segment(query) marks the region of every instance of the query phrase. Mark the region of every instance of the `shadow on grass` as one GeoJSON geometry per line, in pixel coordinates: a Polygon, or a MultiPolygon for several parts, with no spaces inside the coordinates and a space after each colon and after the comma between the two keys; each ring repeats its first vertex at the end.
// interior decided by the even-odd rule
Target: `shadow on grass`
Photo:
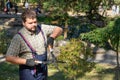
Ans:
{"type": "MultiPolygon", "coordinates": [[[[98,76],[99,80],[103,80],[103,78],[108,78],[108,79],[106,79],[106,80],[120,80],[120,69],[117,68],[115,67],[115,68],[108,68],[108,69],[103,69],[103,70],[101,70],[100,72],[98,72],[99,77],[98,76]],[[108,77],[108,75],[112,75],[112,76],[108,77]],[[110,78],[112,78],[110,79],[110,78]]],[[[105,79],[104,80],[105,80],[105,79]]]]}
{"type": "Polygon", "coordinates": [[[6,62],[2,62],[1,64],[0,62],[0,80],[18,80],[19,76],[18,75],[18,67],[17,66],[6,62]]]}
{"type": "Polygon", "coordinates": [[[63,76],[63,72],[55,72],[54,75],[49,76],[51,75],[48,76],[48,80],[66,80],[64,74],[63,76]]]}

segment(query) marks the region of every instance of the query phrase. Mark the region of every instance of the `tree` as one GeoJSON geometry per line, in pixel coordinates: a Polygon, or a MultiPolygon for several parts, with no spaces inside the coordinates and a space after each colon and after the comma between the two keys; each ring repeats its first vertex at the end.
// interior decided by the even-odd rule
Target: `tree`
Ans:
{"type": "Polygon", "coordinates": [[[44,6],[43,4],[44,9],[50,11],[51,12],[51,16],[54,17],[59,16],[59,19],[63,22],[60,24],[64,25],[64,39],[67,38],[68,26],[68,20],[69,22],[68,15],[69,17],[68,12],[68,11],[73,10],[75,10],[73,9],[77,6],[76,5],[78,6],[79,5],[79,1],[77,0],[72,1],[70,0],[59,0],[55,1],[57,0],[53,0],[49,1],[51,0],[46,0],[46,2],[44,2],[44,6]]]}
{"type": "Polygon", "coordinates": [[[54,17],[59,16],[58,19],[59,17],[59,21],[63,21],[62,22],[58,24],[64,25],[64,39],[68,38],[67,37],[68,30],[69,20],[69,16],[68,11],[71,11],[75,13],[84,12],[88,13],[90,16],[91,19],[93,17],[91,16],[92,14],[94,18],[94,14],[98,12],[98,7],[102,1],[104,4],[104,0],[91,0],[93,1],[89,0],[73,0],[75,1],[69,0],[56,0],[58,1],[54,0],[44,0],[43,3],[43,7],[46,11],[50,11],[52,16],[54,17]]]}
{"type": "Polygon", "coordinates": [[[110,35],[111,39],[110,37],[111,41],[112,47],[116,53],[116,56],[117,66],[116,70],[117,74],[117,80],[118,80],[119,76],[119,56],[120,42],[120,18],[119,18],[117,19],[116,19],[113,29],[111,33],[111,37],[110,35]]]}
{"type": "MultiPolygon", "coordinates": [[[[64,39],[67,38],[68,28],[70,22],[69,21],[69,16],[68,11],[71,11],[75,13],[83,12],[87,13],[87,14],[89,18],[89,19],[98,18],[95,20],[101,19],[100,17],[101,17],[105,14],[108,7],[112,5],[111,4],[115,1],[113,0],[73,0],[75,1],[71,0],[56,0],[58,1],[54,0],[33,0],[31,1],[35,1],[39,4],[43,5],[43,9],[46,11],[48,11],[52,14],[49,15],[51,16],[58,19],[59,24],[63,26],[64,26],[64,39]],[[101,3],[104,5],[102,5],[104,9],[103,13],[104,14],[100,16],[99,12],[98,14],[98,8],[101,3]],[[97,14],[97,18],[96,16],[95,14],[97,14]]],[[[102,19],[103,21],[104,19],[104,18],[102,19]]]]}
{"type": "Polygon", "coordinates": [[[99,28],[92,31],[88,33],[84,33],[80,35],[80,37],[82,40],[86,40],[90,42],[90,43],[94,43],[97,47],[101,47],[101,43],[103,48],[103,44],[104,45],[106,45],[107,42],[107,46],[105,46],[104,47],[114,50],[116,53],[116,59],[117,65],[116,70],[117,74],[116,78],[118,78],[115,80],[118,80],[119,72],[120,68],[119,70],[119,58],[120,44],[120,18],[118,18],[114,21],[110,21],[108,25],[107,26],[103,28],[99,28]]]}

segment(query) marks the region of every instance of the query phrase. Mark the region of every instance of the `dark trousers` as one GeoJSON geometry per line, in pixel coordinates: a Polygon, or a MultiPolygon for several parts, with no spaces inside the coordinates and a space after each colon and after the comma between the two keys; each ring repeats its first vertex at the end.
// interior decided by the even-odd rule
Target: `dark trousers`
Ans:
{"type": "MultiPolygon", "coordinates": [[[[21,65],[19,66],[19,70],[20,80],[47,80],[47,71],[48,73],[47,68],[47,64],[39,64],[39,65],[32,67],[27,66],[25,65],[21,65]]],[[[35,55],[35,58],[39,60],[46,61],[47,59],[47,55],[45,54],[41,55],[35,55]]]]}

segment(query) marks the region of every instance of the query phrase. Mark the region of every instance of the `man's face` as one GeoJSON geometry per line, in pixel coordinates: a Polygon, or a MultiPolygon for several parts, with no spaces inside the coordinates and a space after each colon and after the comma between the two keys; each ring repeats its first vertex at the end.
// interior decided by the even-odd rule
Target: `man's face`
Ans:
{"type": "Polygon", "coordinates": [[[26,18],[26,22],[23,22],[23,26],[28,30],[31,32],[34,32],[36,29],[37,23],[37,19],[36,18],[30,19],[32,18],[26,18]]]}

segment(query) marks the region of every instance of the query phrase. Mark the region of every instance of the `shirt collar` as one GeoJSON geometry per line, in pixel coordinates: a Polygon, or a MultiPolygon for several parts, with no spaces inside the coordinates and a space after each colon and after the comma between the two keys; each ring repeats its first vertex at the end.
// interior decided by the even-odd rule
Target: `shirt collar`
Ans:
{"type": "Polygon", "coordinates": [[[39,33],[40,31],[38,27],[37,27],[35,32],[33,32],[35,33],[31,32],[24,27],[25,33],[26,33],[30,35],[35,35],[39,33]]]}

